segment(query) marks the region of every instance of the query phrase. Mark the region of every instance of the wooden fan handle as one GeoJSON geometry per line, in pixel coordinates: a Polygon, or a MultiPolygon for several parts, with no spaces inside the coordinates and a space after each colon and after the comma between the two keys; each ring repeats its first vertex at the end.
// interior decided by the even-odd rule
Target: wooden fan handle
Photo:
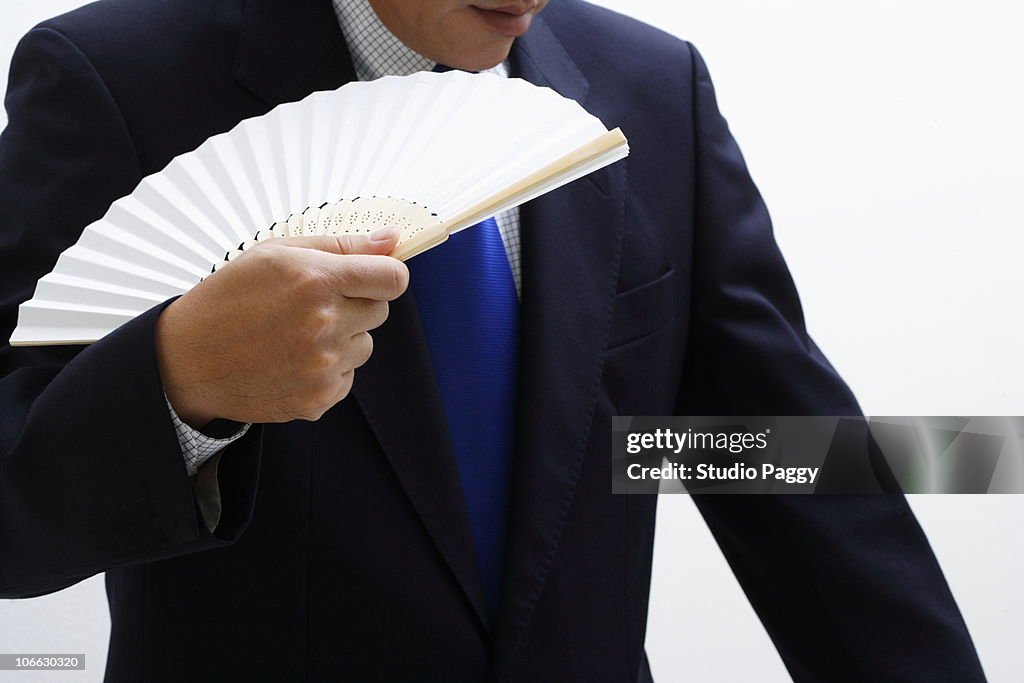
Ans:
{"type": "Polygon", "coordinates": [[[418,232],[411,238],[399,243],[389,255],[403,261],[407,260],[445,242],[448,238],[449,234],[444,224],[436,224],[418,232]]]}

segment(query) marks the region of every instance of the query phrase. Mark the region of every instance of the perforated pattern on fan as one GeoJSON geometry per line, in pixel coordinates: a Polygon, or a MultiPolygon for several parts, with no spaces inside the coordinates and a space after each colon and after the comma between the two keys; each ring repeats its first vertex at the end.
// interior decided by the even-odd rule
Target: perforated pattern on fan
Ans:
{"type": "Polygon", "coordinates": [[[253,239],[242,243],[236,249],[225,254],[224,260],[214,265],[211,273],[240,256],[248,249],[266,240],[290,236],[336,235],[347,234],[367,234],[381,228],[396,227],[400,230],[399,245],[426,229],[439,224],[441,220],[427,208],[406,200],[389,197],[367,197],[324,204],[320,207],[311,207],[274,224],[268,229],[257,232],[253,239]]]}

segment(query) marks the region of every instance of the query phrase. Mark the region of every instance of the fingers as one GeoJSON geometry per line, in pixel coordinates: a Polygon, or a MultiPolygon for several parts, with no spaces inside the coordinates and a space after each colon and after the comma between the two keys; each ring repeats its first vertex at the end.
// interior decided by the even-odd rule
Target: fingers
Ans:
{"type": "Polygon", "coordinates": [[[293,237],[268,240],[246,252],[237,263],[266,277],[308,288],[308,292],[315,293],[326,284],[330,293],[348,298],[357,298],[390,301],[402,295],[408,286],[409,273],[405,263],[386,255],[392,251],[398,239],[398,229],[388,228],[366,235],[352,235],[293,237]]]}
{"type": "Polygon", "coordinates": [[[354,379],[354,371],[350,370],[333,376],[330,381],[323,384],[319,391],[309,394],[294,417],[310,421],[317,421],[329,410],[348,395],[351,390],[354,379]]]}
{"type": "Polygon", "coordinates": [[[373,351],[373,338],[368,332],[363,332],[353,336],[346,347],[342,362],[347,370],[354,370],[359,368],[369,361],[373,351]]]}
{"type": "Polygon", "coordinates": [[[310,319],[310,343],[324,343],[335,349],[344,346],[355,335],[371,331],[379,327],[386,321],[389,311],[388,303],[366,299],[348,299],[341,305],[322,309],[310,319]]]}
{"type": "Polygon", "coordinates": [[[388,303],[369,299],[353,299],[348,301],[345,310],[346,327],[354,331],[349,334],[371,331],[378,328],[387,320],[389,313],[388,303]]]}
{"type": "Polygon", "coordinates": [[[364,254],[371,255],[386,255],[393,251],[399,241],[400,235],[398,228],[382,228],[367,235],[363,234],[324,235],[280,238],[279,243],[285,246],[314,249],[338,255],[364,254]]]}
{"type": "Polygon", "coordinates": [[[409,280],[409,271],[405,264],[391,257],[375,255],[347,255],[342,258],[331,258],[321,265],[322,270],[334,292],[347,298],[369,299],[377,301],[391,301],[402,295],[408,286],[409,280]]]}

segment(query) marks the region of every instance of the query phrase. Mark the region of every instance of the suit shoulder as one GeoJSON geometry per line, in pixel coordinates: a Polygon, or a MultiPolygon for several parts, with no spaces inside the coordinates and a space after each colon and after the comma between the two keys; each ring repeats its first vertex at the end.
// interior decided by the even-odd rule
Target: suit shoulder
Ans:
{"type": "Polygon", "coordinates": [[[177,66],[176,61],[187,58],[190,45],[216,45],[218,38],[231,44],[223,46],[232,53],[237,39],[237,27],[241,19],[241,3],[195,0],[100,0],[39,23],[35,28],[51,30],[61,34],[77,47],[94,65],[103,76],[124,70],[127,56],[134,67],[141,70],[154,69],[160,64],[170,70],[177,66]]]}
{"type": "Polygon", "coordinates": [[[581,59],[598,69],[607,68],[613,73],[623,73],[646,80],[658,81],[669,70],[677,75],[691,73],[695,49],[689,42],[631,17],[579,0],[560,0],[545,9],[545,17],[558,37],[576,59],[581,59]]]}
{"type": "MultiPolygon", "coordinates": [[[[113,100],[135,144],[143,171],[147,174],[163,167],[173,156],[194,147],[213,134],[230,128],[241,118],[255,113],[256,100],[237,85],[233,76],[243,21],[243,3],[237,0],[101,0],[39,24],[31,34],[36,42],[47,33],[58,34],[84,56],[113,100]]],[[[56,64],[57,69],[70,68],[68,64],[56,64]]]]}

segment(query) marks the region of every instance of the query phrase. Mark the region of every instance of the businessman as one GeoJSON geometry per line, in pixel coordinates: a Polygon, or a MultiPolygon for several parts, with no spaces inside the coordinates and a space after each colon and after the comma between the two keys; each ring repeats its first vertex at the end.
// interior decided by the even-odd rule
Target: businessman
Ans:
{"type": "MultiPolygon", "coordinates": [[[[105,570],[113,626],[106,675],[109,681],[651,681],[644,649],[656,499],[611,495],[610,422],[614,414],[859,414],[854,397],[807,335],[796,291],[772,235],[768,214],[720,113],[706,66],[692,45],[580,0],[306,0],[103,0],[33,28],[15,52],[6,102],[10,122],[0,141],[0,334],[8,338],[20,303],[83,229],[145,176],[243,119],[349,81],[434,69],[487,70],[553,88],[630,135],[630,158],[472,229],[405,265],[387,256],[396,237],[388,230],[360,240],[296,239],[259,247],[180,298],[155,307],[88,348],[0,348],[0,597],[48,594],[105,570]]],[[[984,681],[973,645],[929,545],[901,495],[868,497],[697,497],[696,502],[795,681],[984,681]]]]}

